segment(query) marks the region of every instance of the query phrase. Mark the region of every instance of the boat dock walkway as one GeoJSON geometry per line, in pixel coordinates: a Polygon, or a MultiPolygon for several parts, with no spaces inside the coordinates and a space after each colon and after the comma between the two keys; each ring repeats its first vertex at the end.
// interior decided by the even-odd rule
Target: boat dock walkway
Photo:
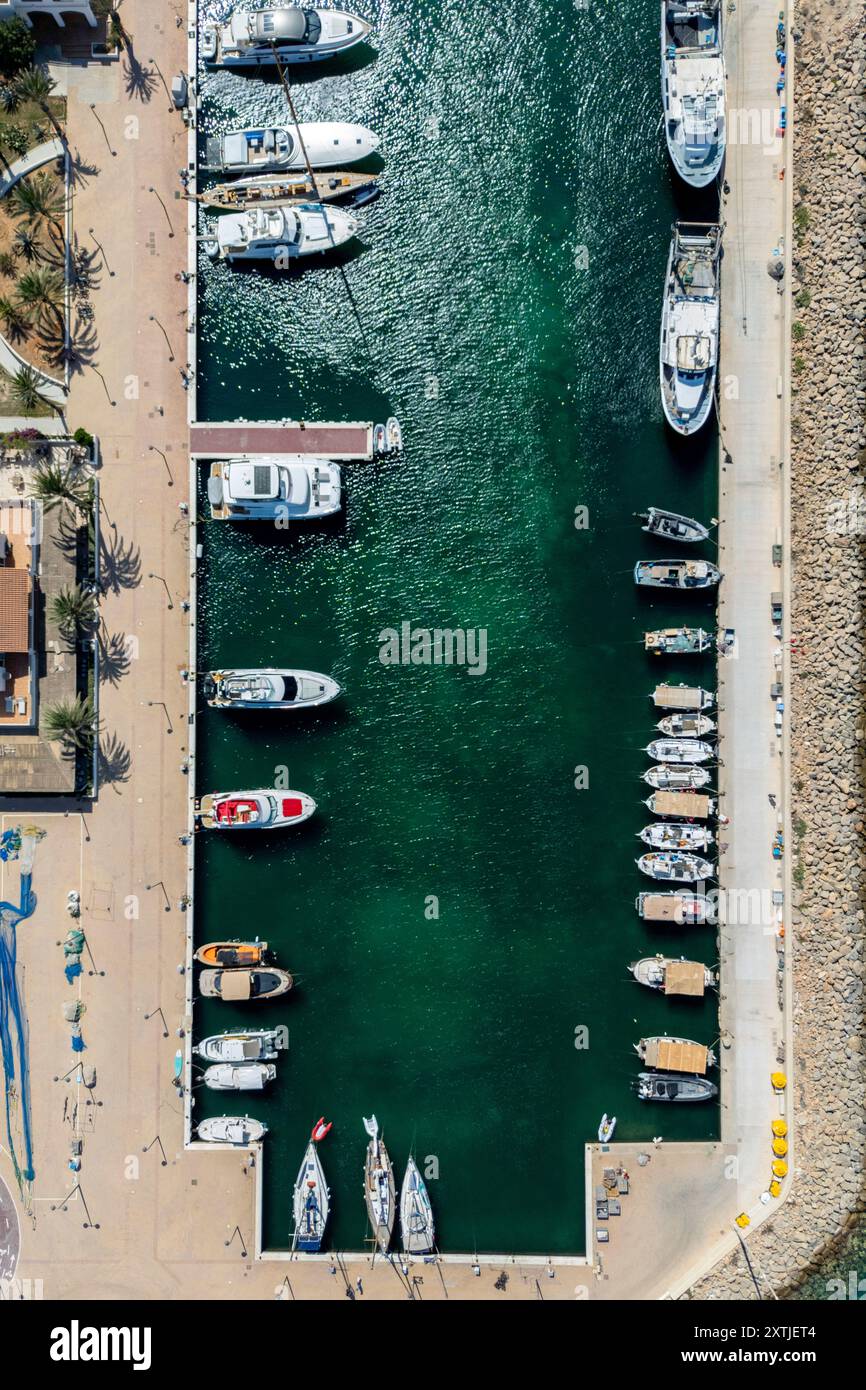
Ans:
{"type": "Polygon", "coordinates": [[[200,459],[248,454],[289,454],[316,455],[336,461],[365,461],[373,458],[373,424],[369,422],[316,422],[294,421],[257,422],[238,421],[219,423],[192,423],[190,427],[190,453],[200,459]]]}

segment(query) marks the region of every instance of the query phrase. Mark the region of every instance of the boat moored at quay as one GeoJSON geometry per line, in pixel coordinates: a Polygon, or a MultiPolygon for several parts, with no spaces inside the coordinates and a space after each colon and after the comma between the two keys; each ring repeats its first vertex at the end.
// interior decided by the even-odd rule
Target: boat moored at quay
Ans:
{"type": "Polygon", "coordinates": [[[703,925],[715,921],[715,906],[706,896],[692,893],[670,890],[665,892],[642,893],[636,898],[635,907],[642,920],[663,925],[703,925]]]}
{"type": "Polygon", "coordinates": [[[707,820],[716,814],[716,799],[706,794],[687,789],[681,790],[657,790],[643,802],[655,815],[682,820],[707,820]]]}
{"type": "Polygon", "coordinates": [[[721,230],[718,225],[679,223],[674,225],[664,286],[659,355],[660,386],[664,413],[669,424],[678,434],[686,436],[696,433],[707,421],[713,406],[719,349],[721,230]]]}
{"type": "Polygon", "coordinates": [[[274,1061],[286,1046],[284,1030],[277,1029],[244,1030],[240,1029],[207,1037],[192,1048],[193,1054],[208,1062],[223,1062],[237,1064],[274,1061]]]}
{"type": "Polygon", "coordinates": [[[711,760],[717,755],[712,746],[704,741],[693,738],[665,738],[655,739],[647,745],[645,751],[652,758],[664,764],[683,764],[690,765],[703,763],[711,760]]]}
{"type": "Polygon", "coordinates": [[[682,655],[702,653],[709,649],[713,636],[702,629],[684,627],[655,630],[645,633],[644,641],[645,651],[655,655],[682,655]]]}
{"type": "Polygon", "coordinates": [[[325,203],[344,198],[353,198],[370,194],[377,186],[378,174],[343,171],[325,171],[316,176],[304,171],[293,174],[262,174],[239,178],[215,185],[197,195],[197,201],[203,206],[218,212],[242,212],[257,208],[273,208],[310,202],[325,203]]]}
{"type": "Polygon", "coordinates": [[[717,980],[716,972],[700,962],[689,961],[684,958],[670,958],[660,954],[655,956],[643,958],[629,965],[629,970],[637,982],[667,995],[697,998],[702,998],[707,989],[715,987],[717,980]]]}
{"type": "Polygon", "coordinates": [[[696,739],[712,734],[716,731],[715,722],[707,716],[688,713],[667,716],[657,722],[657,727],[668,739],[696,739]]]}
{"type": "Polygon", "coordinates": [[[685,764],[658,764],[647,770],[643,775],[643,780],[649,785],[661,791],[690,791],[705,786],[710,780],[710,771],[703,767],[685,764]]]}
{"type": "Polygon", "coordinates": [[[261,668],[237,668],[209,672],[203,681],[203,693],[209,707],[233,710],[292,710],[316,708],[333,700],[342,694],[341,686],[331,677],[315,672],[293,669],[261,668]]]}
{"type": "Polygon", "coordinates": [[[342,506],[342,476],[340,466],[323,457],[296,455],[252,455],[247,457],[212,461],[207,487],[212,519],[235,521],[269,521],[286,526],[292,521],[321,519],[336,514],[342,506]]]}
{"type": "Polygon", "coordinates": [[[700,687],[691,687],[684,684],[675,685],[662,683],[656,686],[650,697],[657,709],[667,709],[685,712],[699,712],[711,708],[715,702],[715,694],[700,687]]]}
{"type": "Polygon", "coordinates": [[[256,69],[266,66],[306,64],[328,60],[348,51],[366,39],[373,25],[356,15],[340,9],[282,4],[251,12],[237,8],[223,21],[210,21],[201,25],[199,35],[201,55],[208,66],[238,69],[256,69]]]}
{"type": "Polygon", "coordinates": [[[708,1079],[698,1076],[684,1076],[670,1073],[654,1072],[639,1073],[636,1091],[639,1099],[647,1101],[659,1101],[671,1103],[697,1102],[709,1100],[718,1094],[718,1087],[708,1079]]]}
{"type": "Polygon", "coordinates": [[[714,869],[710,862],[696,855],[675,851],[661,851],[644,854],[636,862],[641,871],[648,876],[660,881],[677,882],[701,882],[714,878],[714,869]]]}
{"type": "Polygon", "coordinates": [[[205,829],[223,832],[243,832],[282,829],[299,824],[308,819],[316,810],[316,802],[303,792],[258,789],[249,791],[214,792],[200,797],[196,807],[197,822],[205,829]]]}
{"type": "Polygon", "coordinates": [[[635,1051],[648,1070],[663,1072],[676,1072],[695,1075],[704,1075],[708,1069],[715,1066],[717,1061],[716,1054],[712,1049],[691,1040],[664,1035],[641,1038],[634,1046],[635,1051]]]}
{"type": "Polygon", "coordinates": [[[661,76],[666,142],[673,167],[684,182],[695,188],[706,188],[718,177],[724,160],[726,143],[726,78],[723,43],[723,0],[661,0],[661,76]]]}
{"type": "Polygon", "coordinates": [[[220,259],[230,265],[236,262],[269,262],[284,268],[295,261],[335,250],[351,241],[359,230],[358,219],[344,209],[313,202],[286,207],[256,207],[243,212],[225,214],[218,219],[214,231],[206,235],[204,241],[205,249],[212,259],[220,259]]]}
{"type": "Polygon", "coordinates": [[[308,171],[308,165],[314,169],[335,169],[367,159],[379,149],[380,140],[373,132],[357,124],[338,122],[302,122],[296,127],[283,126],[243,128],[208,137],[202,167],[204,172],[250,175],[280,171],[308,171]]]}
{"type": "Polygon", "coordinates": [[[717,586],[723,576],[716,566],[705,560],[681,560],[637,561],[634,570],[634,581],[639,586],[691,591],[717,586]]]}
{"type": "Polygon", "coordinates": [[[637,514],[644,523],[641,529],[646,533],[657,536],[661,539],[682,543],[692,543],[706,540],[710,532],[705,525],[693,519],[665,509],[650,506],[646,513],[637,514]]]}
{"type": "Polygon", "coordinates": [[[698,825],[663,821],[644,827],[639,833],[639,838],[645,843],[655,849],[668,850],[705,850],[714,842],[714,835],[708,828],[698,825]]]}
{"type": "Polygon", "coordinates": [[[396,1189],[392,1163],[384,1142],[380,1137],[378,1122],[374,1114],[370,1119],[364,1119],[364,1125],[369,1138],[364,1169],[364,1191],[369,1221],[375,1243],[383,1254],[387,1254],[391,1241],[396,1212],[396,1189]]]}
{"type": "Polygon", "coordinates": [[[248,1116],[239,1117],[223,1116],[204,1120],[196,1127],[196,1134],[199,1139],[209,1143],[230,1145],[237,1147],[249,1147],[260,1142],[268,1131],[265,1124],[248,1116]]]}

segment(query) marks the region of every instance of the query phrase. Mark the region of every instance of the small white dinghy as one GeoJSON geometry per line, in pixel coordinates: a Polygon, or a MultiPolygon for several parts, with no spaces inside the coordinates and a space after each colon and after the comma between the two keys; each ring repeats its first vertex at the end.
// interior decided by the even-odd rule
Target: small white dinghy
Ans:
{"type": "Polygon", "coordinates": [[[276,1076],[276,1066],[272,1063],[256,1062],[237,1065],[225,1062],[207,1068],[204,1074],[205,1085],[211,1090],[254,1091],[262,1091],[276,1076]]]}
{"type": "Polygon", "coordinates": [[[708,743],[692,738],[661,738],[651,742],[645,750],[650,757],[659,763],[695,765],[712,760],[715,756],[715,750],[708,743]]]}
{"type": "Polygon", "coordinates": [[[617,1120],[616,1115],[609,1117],[605,1111],[599,1124],[598,1135],[599,1142],[605,1144],[611,1141],[616,1128],[617,1120]]]}
{"type": "Polygon", "coordinates": [[[248,1147],[262,1140],[267,1131],[267,1125],[248,1116],[236,1117],[223,1116],[205,1120],[198,1125],[196,1131],[197,1137],[205,1142],[225,1144],[240,1147],[248,1147]]]}
{"type": "Polygon", "coordinates": [[[342,693],[340,685],[330,677],[316,672],[297,669],[265,668],[240,668],[208,672],[203,683],[203,695],[212,708],[238,709],[289,710],[318,707],[336,698],[342,693]]]}
{"type": "Polygon", "coordinates": [[[431,1252],[435,1247],[435,1231],[432,1207],[427,1187],[414,1159],[410,1154],[408,1159],[400,1194],[400,1214],[401,1242],[404,1253],[419,1255],[431,1252]]]}

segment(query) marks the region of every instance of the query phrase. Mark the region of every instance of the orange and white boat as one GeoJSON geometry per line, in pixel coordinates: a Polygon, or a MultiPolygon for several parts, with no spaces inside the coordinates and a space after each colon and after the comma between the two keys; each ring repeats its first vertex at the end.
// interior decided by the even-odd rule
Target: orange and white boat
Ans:
{"type": "Polygon", "coordinates": [[[288,790],[257,789],[249,791],[216,792],[202,797],[197,806],[197,817],[202,828],[224,831],[265,830],[280,829],[299,824],[309,818],[316,809],[316,802],[304,793],[288,790]]]}
{"type": "Polygon", "coordinates": [[[194,959],[201,965],[218,968],[250,968],[267,963],[270,956],[268,943],[256,940],[255,942],[244,942],[238,941],[209,943],[201,947],[195,952],[194,959]]]}

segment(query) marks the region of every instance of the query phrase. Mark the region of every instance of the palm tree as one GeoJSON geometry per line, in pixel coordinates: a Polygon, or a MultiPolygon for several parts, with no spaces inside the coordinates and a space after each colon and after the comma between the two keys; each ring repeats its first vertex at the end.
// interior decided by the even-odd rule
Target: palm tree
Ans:
{"type": "Polygon", "coordinates": [[[8,277],[15,274],[17,268],[14,255],[8,251],[2,251],[0,254],[0,275],[8,277]]]}
{"type": "Polygon", "coordinates": [[[17,228],[15,232],[13,252],[30,265],[40,257],[40,248],[38,240],[31,228],[25,225],[17,228]]]}
{"type": "Polygon", "coordinates": [[[79,586],[62,588],[51,602],[51,610],[54,618],[63,630],[78,633],[92,625],[96,616],[96,602],[94,594],[83,589],[79,586]]]}
{"type": "Polygon", "coordinates": [[[42,716],[42,724],[43,730],[48,739],[63,742],[69,747],[76,749],[85,749],[89,747],[95,735],[95,711],[90,697],[83,698],[79,695],[73,700],[61,701],[44,709],[42,716]]]}
{"type": "Polygon", "coordinates": [[[26,336],[31,325],[26,311],[17,301],[7,296],[0,296],[0,319],[8,336],[14,341],[19,341],[26,336]]]}
{"type": "Polygon", "coordinates": [[[30,365],[23,365],[11,379],[9,387],[9,394],[14,404],[26,414],[48,403],[42,392],[42,378],[30,365]]]}
{"type": "Polygon", "coordinates": [[[63,277],[57,272],[49,268],[28,270],[19,280],[17,290],[19,302],[28,309],[32,309],[43,319],[47,319],[59,328],[63,328],[65,299],[63,277]]]}
{"type": "Polygon", "coordinates": [[[18,181],[10,192],[8,200],[13,217],[24,217],[29,225],[37,225],[43,221],[49,222],[62,237],[63,232],[60,220],[65,211],[65,198],[52,175],[42,172],[18,181]]]}
{"type": "Polygon", "coordinates": [[[75,477],[72,470],[53,463],[44,463],[35,470],[31,480],[30,496],[42,502],[44,510],[50,511],[62,502],[68,502],[82,510],[86,510],[88,503],[86,485],[82,485],[75,477]]]}

